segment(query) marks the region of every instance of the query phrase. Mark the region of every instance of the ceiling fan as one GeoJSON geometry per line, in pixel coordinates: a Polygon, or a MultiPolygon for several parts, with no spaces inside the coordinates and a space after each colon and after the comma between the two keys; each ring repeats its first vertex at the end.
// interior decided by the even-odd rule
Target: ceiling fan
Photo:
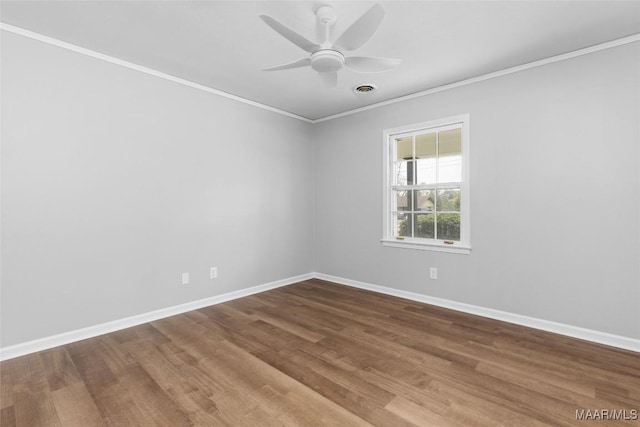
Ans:
{"type": "Polygon", "coordinates": [[[385,14],[384,10],[380,4],[375,4],[346,30],[332,43],[330,39],[331,28],[336,21],[337,17],[334,8],[327,6],[320,7],[316,12],[316,17],[324,28],[325,40],[322,44],[316,44],[269,16],[260,14],[261,19],[272,29],[297,46],[311,54],[309,57],[290,63],[264,69],[262,71],[277,71],[310,66],[313,70],[317,71],[324,82],[330,86],[337,86],[337,71],[344,66],[356,72],[363,73],[372,73],[386,71],[399,65],[402,60],[394,59],[357,56],[346,56],[342,52],[355,50],[364,45],[376,32],[385,14]]]}

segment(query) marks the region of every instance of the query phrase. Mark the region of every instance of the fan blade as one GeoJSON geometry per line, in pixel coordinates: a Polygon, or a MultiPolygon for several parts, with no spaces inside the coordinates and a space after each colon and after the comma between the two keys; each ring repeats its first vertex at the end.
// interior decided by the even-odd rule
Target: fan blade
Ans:
{"type": "Polygon", "coordinates": [[[276,71],[290,69],[303,67],[311,65],[310,64],[310,60],[309,58],[305,58],[294,62],[264,69],[261,70],[264,71],[276,71]]]}
{"type": "Polygon", "coordinates": [[[397,59],[366,57],[345,57],[345,66],[356,72],[365,73],[383,72],[398,66],[402,61],[397,59]]]}
{"type": "Polygon", "coordinates": [[[377,30],[385,14],[384,10],[380,4],[376,4],[371,8],[348,28],[335,42],[333,46],[334,49],[343,50],[354,50],[365,44],[374,34],[377,30]]]}
{"type": "Polygon", "coordinates": [[[273,18],[269,16],[265,15],[260,15],[260,18],[269,26],[275,31],[291,42],[297,46],[310,53],[314,52],[321,49],[321,46],[314,43],[310,41],[301,35],[282,24],[273,18]]]}
{"type": "Polygon", "coordinates": [[[320,72],[319,75],[324,84],[329,87],[336,87],[337,85],[337,72],[320,72]]]}

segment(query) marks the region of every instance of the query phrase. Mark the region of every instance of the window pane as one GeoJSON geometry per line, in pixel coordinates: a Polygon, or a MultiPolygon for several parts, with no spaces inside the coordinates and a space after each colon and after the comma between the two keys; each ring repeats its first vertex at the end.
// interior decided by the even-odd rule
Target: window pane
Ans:
{"type": "Polygon", "coordinates": [[[429,133],[429,134],[416,135],[416,158],[432,158],[436,156],[436,133],[429,133]]]}
{"type": "Polygon", "coordinates": [[[435,203],[434,202],[434,190],[415,190],[414,193],[414,211],[418,211],[433,212],[435,203]]]}
{"type": "Polygon", "coordinates": [[[436,182],[436,133],[429,133],[427,134],[417,135],[415,138],[416,147],[415,147],[417,162],[416,184],[432,184],[436,182]]]}
{"type": "Polygon", "coordinates": [[[415,230],[414,231],[414,237],[425,238],[434,238],[434,229],[435,223],[434,218],[434,214],[415,214],[414,217],[415,230]]]}
{"type": "Polygon", "coordinates": [[[436,184],[436,161],[435,157],[429,158],[419,159],[416,161],[417,165],[416,176],[416,184],[421,185],[436,184]]]}
{"type": "Polygon", "coordinates": [[[460,212],[460,188],[454,189],[441,189],[437,190],[437,212],[460,212]]]}
{"type": "Polygon", "coordinates": [[[412,233],[412,218],[410,214],[401,213],[397,213],[395,217],[395,236],[402,236],[411,237],[412,233]]]}
{"type": "Polygon", "coordinates": [[[415,166],[413,161],[408,162],[398,162],[394,164],[394,171],[395,185],[414,185],[413,177],[414,171],[415,166]]]}
{"type": "Polygon", "coordinates": [[[455,155],[461,155],[461,138],[462,136],[460,127],[456,129],[453,129],[439,132],[438,137],[438,153],[440,156],[455,155]]]}
{"type": "Polygon", "coordinates": [[[449,182],[460,182],[462,178],[461,129],[453,129],[451,130],[443,131],[438,134],[438,182],[442,183],[449,182]]]}
{"type": "Polygon", "coordinates": [[[410,211],[410,205],[411,205],[410,201],[411,191],[396,191],[396,209],[399,211],[410,211]]]}
{"type": "Polygon", "coordinates": [[[460,215],[456,213],[444,213],[437,215],[437,227],[438,239],[447,240],[460,241],[460,215]]]}
{"type": "Polygon", "coordinates": [[[461,156],[457,155],[458,156],[438,156],[438,182],[442,183],[459,182],[462,180],[462,161],[461,156]]]}
{"type": "Polygon", "coordinates": [[[396,159],[397,161],[413,159],[413,137],[407,137],[403,138],[396,139],[396,159]]]}

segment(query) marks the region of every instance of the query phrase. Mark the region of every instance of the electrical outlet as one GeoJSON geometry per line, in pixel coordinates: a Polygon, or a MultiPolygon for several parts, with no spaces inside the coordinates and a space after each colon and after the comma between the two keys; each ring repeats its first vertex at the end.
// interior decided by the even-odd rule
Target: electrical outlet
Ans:
{"type": "Polygon", "coordinates": [[[186,285],[189,284],[189,274],[188,272],[186,273],[182,273],[182,280],[181,278],[182,285],[186,285]]]}
{"type": "Polygon", "coordinates": [[[218,272],[217,267],[211,267],[210,270],[210,279],[216,279],[218,276],[218,272]]]}
{"type": "Polygon", "coordinates": [[[437,268],[433,267],[431,267],[429,271],[430,277],[430,279],[438,279],[438,273],[437,268]]]}

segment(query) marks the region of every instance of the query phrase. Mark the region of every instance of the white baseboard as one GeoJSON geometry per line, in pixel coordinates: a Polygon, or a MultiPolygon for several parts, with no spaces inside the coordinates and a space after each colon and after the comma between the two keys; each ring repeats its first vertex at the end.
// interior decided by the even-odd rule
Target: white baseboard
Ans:
{"type": "Polygon", "coordinates": [[[131,327],[190,311],[244,297],[313,278],[313,273],[304,274],[232,292],[186,303],[141,314],[60,334],[2,348],[0,348],[0,361],[6,360],[55,347],[90,338],[131,327]]]}
{"type": "Polygon", "coordinates": [[[593,330],[521,315],[502,311],[453,301],[395,289],[329,275],[321,273],[313,273],[313,277],[336,283],[411,300],[476,315],[563,335],[632,351],[640,352],[640,340],[593,330]]]}
{"type": "Polygon", "coordinates": [[[6,360],[120,330],[179,314],[274,289],[314,278],[411,300],[533,328],[589,341],[633,351],[640,352],[640,340],[587,329],[492,309],[395,289],[316,272],[292,277],[228,293],[170,307],[64,333],[18,344],[0,349],[0,360],[6,360]]]}

